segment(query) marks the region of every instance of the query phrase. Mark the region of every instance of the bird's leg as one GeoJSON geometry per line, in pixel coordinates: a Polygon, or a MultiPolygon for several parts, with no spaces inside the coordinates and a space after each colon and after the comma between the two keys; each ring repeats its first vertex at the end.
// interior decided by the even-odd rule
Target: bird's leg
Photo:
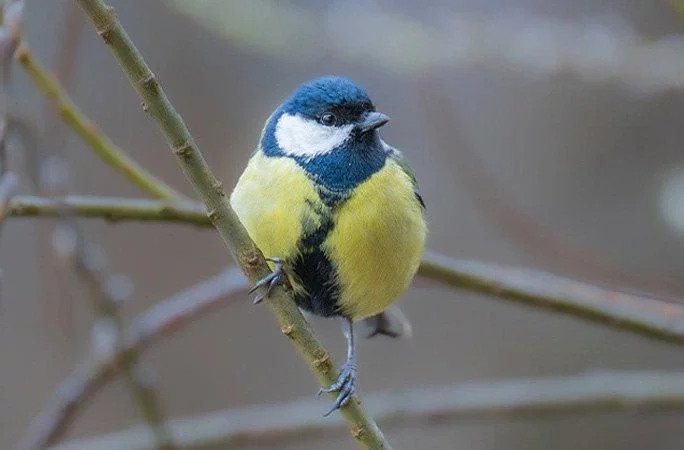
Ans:
{"type": "Polygon", "coordinates": [[[353,324],[352,320],[348,318],[344,318],[344,334],[347,341],[347,359],[340,371],[338,379],[330,387],[320,389],[318,395],[323,393],[340,392],[332,407],[324,416],[327,416],[336,410],[341,408],[348,404],[352,397],[355,393],[357,385],[357,368],[353,324]]]}
{"type": "Polygon", "coordinates": [[[285,279],[285,274],[283,268],[283,260],[279,258],[266,258],[266,260],[275,263],[275,268],[273,272],[261,279],[247,292],[251,294],[262,286],[267,286],[266,292],[258,295],[254,298],[253,304],[258,304],[271,293],[271,292],[276,285],[284,283],[285,279]]]}

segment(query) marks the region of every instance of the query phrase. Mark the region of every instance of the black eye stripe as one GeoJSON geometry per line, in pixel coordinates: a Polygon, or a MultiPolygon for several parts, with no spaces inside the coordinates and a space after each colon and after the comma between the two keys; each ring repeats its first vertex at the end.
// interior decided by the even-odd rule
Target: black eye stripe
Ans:
{"type": "Polygon", "coordinates": [[[376,110],[375,109],[372,103],[341,103],[343,104],[327,105],[321,105],[322,107],[314,117],[318,122],[326,126],[338,125],[337,126],[355,123],[367,112],[376,110]],[[332,114],[335,119],[333,125],[327,118],[327,114],[332,114]]]}

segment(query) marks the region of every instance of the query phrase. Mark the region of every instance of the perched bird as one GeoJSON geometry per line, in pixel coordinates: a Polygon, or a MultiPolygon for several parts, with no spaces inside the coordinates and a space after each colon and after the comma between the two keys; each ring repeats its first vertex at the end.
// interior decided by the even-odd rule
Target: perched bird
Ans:
{"type": "Polygon", "coordinates": [[[339,392],[330,412],[347,404],[356,390],[357,370],[353,323],[365,319],[374,329],[373,333],[397,334],[390,327],[392,316],[386,312],[395,299],[407,289],[419,265],[427,231],[424,215],[424,203],[418,190],[415,177],[400,153],[381,139],[378,129],[389,121],[389,117],[377,111],[365,90],[351,80],[341,77],[329,76],[312,80],[302,85],[272,113],[265,124],[259,144],[231,195],[231,204],[250,236],[268,259],[274,272],[257,283],[252,291],[264,286],[265,292],[255,299],[259,303],[277,283],[289,283],[299,309],[324,317],[340,316],[344,321],[344,330],[347,341],[347,359],[336,382],[319,392],[339,392]]]}

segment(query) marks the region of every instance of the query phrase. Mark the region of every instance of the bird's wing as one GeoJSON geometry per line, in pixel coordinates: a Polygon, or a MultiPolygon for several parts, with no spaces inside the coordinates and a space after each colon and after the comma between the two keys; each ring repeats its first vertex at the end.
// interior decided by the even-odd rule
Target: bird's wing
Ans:
{"type": "Polygon", "coordinates": [[[399,166],[412,182],[414,193],[417,200],[420,204],[423,209],[427,209],[423,198],[420,192],[415,174],[412,169],[406,161],[401,153],[395,149],[391,149],[393,150],[390,154],[390,156],[399,166]]]}

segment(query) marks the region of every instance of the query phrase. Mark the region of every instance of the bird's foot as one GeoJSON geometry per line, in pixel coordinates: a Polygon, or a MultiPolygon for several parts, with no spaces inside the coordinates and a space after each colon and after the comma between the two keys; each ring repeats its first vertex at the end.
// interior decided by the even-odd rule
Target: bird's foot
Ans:
{"type": "Polygon", "coordinates": [[[261,279],[247,292],[251,294],[263,286],[267,286],[266,291],[256,296],[252,304],[257,304],[259,303],[270,294],[274,287],[285,282],[285,274],[283,268],[283,260],[279,258],[266,258],[266,260],[275,263],[275,268],[273,272],[261,279]]]}
{"type": "Polygon", "coordinates": [[[341,369],[339,377],[332,385],[327,388],[321,388],[317,395],[319,396],[324,393],[339,392],[339,393],[331,409],[324,414],[324,418],[328,416],[333,412],[345,406],[349,403],[356,391],[357,385],[357,369],[355,361],[351,360],[348,360],[341,369]]]}

